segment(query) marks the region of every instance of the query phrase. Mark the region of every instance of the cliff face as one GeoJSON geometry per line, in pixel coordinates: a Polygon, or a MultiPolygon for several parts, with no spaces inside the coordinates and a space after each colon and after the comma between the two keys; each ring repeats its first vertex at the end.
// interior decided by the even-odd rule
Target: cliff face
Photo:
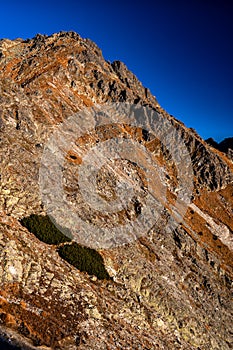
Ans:
{"type": "MultiPolygon", "coordinates": [[[[230,299],[233,272],[232,267],[232,206],[233,202],[232,173],[232,163],[225,154],[205,143],[196,133],[165,112],[148,89],[144,87],[122,62],[117,61],[112,63],[105,61],[99,48],[90,40],[80,38],[79,34],[62,32],[49,37],[40,35],[30,40],[0,40],[0,84],[1,178],[0,199],[1,207],[0,254],[1,312],[0,317],[2,326],[19,334],[33,346],[44,346],[55,349],[230,349],[232,341],[231,335],[232,305],[230,299]],[[127,245],[100,250],[106,268],[113,279],[108,281],[102,281],[81,272],[60,258],[55,247],[43,243],[21,225],[19,220],[32,214],[46,214],[39,192],[39,172],[44,147],[49,137],[61,122],[85,108],[112,102],[122,102],[147,107],[157,112],[163,121],[168,120],[182,139],[190,155],[193,174],[193,193],[182,222],[173,230],[165,230],[165,224],[171,214],[170,208],[177,197],[176,182],[177,171],[161,143],[153,144],[153,139],[134,128],[124,130],[129,137],[141,142],[154,156],[157,164],[167,167],[167,200],[164,211],[156,225],[145,235],[127,245]]],[[[71,157],[67,171],[69,194],[68,198],[71,202],[76,190],[73,186],[75,174],[72,170],[76,159],[71,157]]],[[[106,137],[103,130],[98,130],[86,141],[92,145],[108,139],[111,132],[108,128],[106,137]]],[[[104,184],[102,194],[107,197],[114,181],[103,172],[99,182],[104,184]]],[[[128,215],[126,220],[131,220],[137,213],[138,208],[134,207],[135,213],[128,215]]],[[[130,164],[129,171],[139,173],[139,169],[130,164]]],[[[176,140],[171,138],[171,148],[176,148],[176,140]]],[[[82,145],[83,140],[79,139],[77,144],[82,145]]],[[[97,216],[97,222],[105,219],[97,216]]],[[[86,218],[91,215],[87,211],[86,218]]]]}

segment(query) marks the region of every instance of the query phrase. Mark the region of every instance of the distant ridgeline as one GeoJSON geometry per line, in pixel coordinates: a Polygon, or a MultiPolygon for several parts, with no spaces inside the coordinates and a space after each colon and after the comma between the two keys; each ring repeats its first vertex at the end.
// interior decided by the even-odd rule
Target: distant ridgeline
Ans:
{"type": "Polygon", "coordinates": [[[227,154],[229,153],[229,150],[233,151],[233,137],[228,137],[230,138],[225,138],[224,140],[219,143],[214,140],[213,138],[209,138],[204,141],[209,144],[211,146],[218,150],[227,154]]]}

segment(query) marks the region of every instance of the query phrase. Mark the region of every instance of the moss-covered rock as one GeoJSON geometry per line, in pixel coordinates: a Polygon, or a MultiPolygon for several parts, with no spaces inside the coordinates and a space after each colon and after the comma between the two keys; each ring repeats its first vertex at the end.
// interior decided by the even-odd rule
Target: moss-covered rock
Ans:
{"type": "Polygon", "coordinates": [[[84,271],[91,275],[95,275],[99,279],[110,279],[109,275],[105,268],[102,256],[95,250],[90,248],[81,246],[76,243],[72,243],[74,244],[65,245],[58,248],[58,252],[61,257],[81,271],[84,271]]]}
{"type": "MultiPolygon", "coordinates": [[[[71,240],[71,235],[70,231],[65,229],[65,234],[60,231],[50,219],[49,216],[46,216],[33,214],[28,217],[23,218],[20,222],[25,227],[39,239],[45,243],[50,244],[54,244],[56,245],[61,243],[70,242],[71,240]]],[[[64,232],[64,229],[61,230],[64,232]]]]}

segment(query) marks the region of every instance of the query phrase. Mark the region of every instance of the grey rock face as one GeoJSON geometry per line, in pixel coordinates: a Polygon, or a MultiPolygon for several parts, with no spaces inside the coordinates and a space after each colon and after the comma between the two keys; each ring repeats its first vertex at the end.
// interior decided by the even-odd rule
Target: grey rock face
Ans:
{"type": "MultiPolygon", "coordinates": [[[[232,284],[232,163],[224,154],[205,143],[197,134],[169,115],[160,107],[155,97],[137,79],[122,62],[116,61],[112,63],[105,61],[99,48],[91,41],[71,32],[63,32],[47,37],[38,34],[34,39],[12,41],[5,39],[0,42],[0,139],[1,175],[0,198],[1,211],[0,224],[0,285],[1,325],[21,336],[33,346],[45,346],[50,349],[217,349],[230,349],[232,342],[232,304],[230,299],[232,284]],[[113,280],[101,281],[78,270],[60,258],[55,247],[44,244],[19,224],[19,220],[31,214],[46,214],[39,193],[39,170],[44,147],[49,137],[60,123],[83,108],[108,102],[125,102],[149,107],[158,112],[164,121],[169,120],[177,131],[189,151],[194,175],[193,201],[189,206],[181,224],[174,230],[164,229],[171,215],[171,209],[177,196],[177,171],[169,153],[164,146],[140,130],[127,129],[127,134],[149,149],[158,163],[167,167],[167,201],[159,220],[147,235],[128,245],[100,251],[107,269],[113,280]]],[[[71,158],[69,166],[65,169],[70,192],[70,202],[75,192],[75,171],[78,160],[71,158]]],[[[100,190],[107,199],[114,195],[111,189],[115,180],[103,172],[99,179],[100,190]]],[[[89,136],[88,142],[79,138],[79,145],[94,144],[105,139],[103,130],[89,136]]],[[[137,172],[133,179],[142,178],[135,165],[127,166],[128,172],[137,172]]],[[[177,140],[171,138],[171,148],[177,148],[177,140]]],[[[128,219],[136,216],[138,208],[135,212],[128,219]]],[[[103,219],[99,216],[97,222],[103,219]]]]}

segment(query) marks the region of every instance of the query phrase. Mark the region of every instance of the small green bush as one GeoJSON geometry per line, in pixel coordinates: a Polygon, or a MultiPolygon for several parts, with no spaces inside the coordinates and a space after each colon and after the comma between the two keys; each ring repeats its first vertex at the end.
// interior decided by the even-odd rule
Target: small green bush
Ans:
{"type": "Polygon", "coordinates": [[[61,243],[70,242],[71,240],[71,235],[69,231],[70,230],[66,230],[67,235],[63,234],[53,223],[50,219],[49,216],[45,216],[32,214],[28,217],[23,218],[20,222],[25,227],[39,239],[45,243],[50,244],[54,244],[56,245],[61,243]]]}
{"type": "Polygon", "coordinates": [[[77,268],[81,271],[84,271],[91,275],[95,275],[99,279],[110,279],[109,275],[105,268],[102,256],[95,250],[90,248],[81,246],[76,243],[69,245],[65,245],[58,248],[58,252],[61,257],[68,262],[77,268]]]}

